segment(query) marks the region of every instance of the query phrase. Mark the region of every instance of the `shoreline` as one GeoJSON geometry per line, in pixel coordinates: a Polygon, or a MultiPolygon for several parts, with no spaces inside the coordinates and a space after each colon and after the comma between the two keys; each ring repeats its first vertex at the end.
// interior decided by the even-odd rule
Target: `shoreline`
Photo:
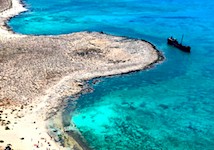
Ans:
{"type": "MultiPolygon", "coordinates": [[[[69,125],[66,123],[64,123],[62,118],[64,109],[67,105],[69,102],[67,97],[66,97],[62,100],[63,104],[62,105],[54,116],[50,117],[51,123],[54,123],[49,128],[49,132],[51,129],[61,133],[60,134],[60,136],[63,135],[62,138],[62,140],[59,140],[59,141],[63,147],[70,147],[71,145],[70,146],[71,142],[73,145],[73,141],[77,142],[78,146],[80,146],[79,150],[80,149],[83,150],[92,150],[89,146],[89,145],[82,135],[79,133],[78,129],[74,128],[69,124],[69,125]],[[63,142],[70,138],[72,138],[71,141],[63,142]],[[61,122],[59,123],[58,121],[60,120],[61,122]],[[72,128],[70,129],[71,126],[72,128]]],[[[81,85],[83,88],[78,92],[74,94],[70,95],[70,97],[74,97],[71,99],[75,99],[71,101],[75,101],[83,94],[93,92],[93,89],[89,86],[87,82],[90,80],[96,80],[100,78],[110,77],[119,76],[136,72],[143,71],[157,66],[154,66],[160,63],[165,59],[162,53],[156,49],[154,45],[152,43],[148,42],[150,44],[155,48],[158,55],[159,56],[158,59],[142,69],[130,70],[132,71],[122,73],[112,74],[100,76],[97,76],[81,80],[81,85]]],[[[54,141],[58,141],[58,137],[55,133],[54,138],[55,136],[57,140],[54,141]]],[[[79,149],[78,148],[79,147],[75,147],[75,148],[79,149]]],[[[54,134],[52,133],[51,133],[52,135],[54,134]]]]}
{"type": "MultiPolygon", "coordinates": [[[[164,60],[162,53],[158,51],[152,43],[146,41],[108,35],[96,32],[81,32],[63,35],[53,36],[37,36],[17,34],[12,31],[6,24],[9,19],[24,11],[27,11],[19,0],[12,0],[12,8],[0,12],[0,71],[0,88],[1,92],[0,99],[0,131],[3,136],[0,139],[0,149],[4,149],[9,143],[13,149],[21,149],[25,150],[32,149],[65,149],[56,138],[60,137],[55,135],[57,127],[60,133],[67,139],[66,133],[63,133],[64,127],[61,119],[60,112],[66,104],[67,97],[82,92],[85,81],[95,78],[107,76],[119,75],[137,71],[147,69],[164,60]]],[[[66,144],[80,149],[84,149],[82,144],[77,142],[71,137],[66,144]]]]}
{"type": "MultiPolygon", "coordinates": [[[[7,36],[14,34],[14,35],[16,34],[7,24],[8,20],[9,20],[14,17],[18,15],[23,12],[27,11],[27,9],[25,7],[24,3],[20,0],[1,0],[2,2],[2,3],[6,2],[10,3],[10,6],[4,6],[7,8],[2,10],[0,8],[0,24],[1,22],[0,27],[1,25],[0,30],[0,34],[7,34],[7,36]]],[[[1,4],[3,5],[5,4],[1,4]]]]}

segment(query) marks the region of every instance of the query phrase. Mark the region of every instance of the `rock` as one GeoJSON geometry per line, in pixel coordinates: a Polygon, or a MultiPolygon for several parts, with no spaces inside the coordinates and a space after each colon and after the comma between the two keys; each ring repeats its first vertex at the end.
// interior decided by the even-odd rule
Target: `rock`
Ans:
{"type": "Polygon", "coordinates": [[[91,82],[94,84],[96,84],[100,82],[102,80],[96,79],[91,82]]]}
{"type": "Polygon", "coordinates": [[[6,125],[5,130],[9,130],[11,129],[7,126],[6,125]]]}
{"type": "Polygon", "coordinates": [[[12,150],[12,149],[9,145],[4,149],[7,150],[12,150]]]}

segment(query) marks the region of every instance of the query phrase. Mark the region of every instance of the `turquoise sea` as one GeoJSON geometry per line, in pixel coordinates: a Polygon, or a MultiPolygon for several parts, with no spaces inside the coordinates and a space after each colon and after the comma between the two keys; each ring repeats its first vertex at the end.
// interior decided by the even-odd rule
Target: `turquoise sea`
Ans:
{"type": "MultiPolygon", "coordinates": [[[[109,34],[144,39],[153,43],[158,49],[164,53],[166,60],[161,64],[157,65],[153,68],[148,70],[112,77],[100,78],[100,83],[94,84],[92,79],[86,83],[94,89],[93,93],[82,94],[77,102],[75,112],[66,111],[65,115],[71,115],[71,122],[74,122],[91,149],[100,150],[214,150],[214,43],[214,1],[210,0],[200,1],[196,0],[105,0],[25,0],[24,2],[29,10],[11,19],[8,24],[14,31],[23,34],[46,35],[55,35],[81,31],[102,31],[109,34]],[[178,39],[182,38],[181,37],[184,33],[184,39],[183,44],[190,45],[192,49],[190,54],[181,51],[166,44],[166,38],[172,35],[178,39]]],[[[71,102],[66,109],[69,110],[73,105],[71,102]]]]}

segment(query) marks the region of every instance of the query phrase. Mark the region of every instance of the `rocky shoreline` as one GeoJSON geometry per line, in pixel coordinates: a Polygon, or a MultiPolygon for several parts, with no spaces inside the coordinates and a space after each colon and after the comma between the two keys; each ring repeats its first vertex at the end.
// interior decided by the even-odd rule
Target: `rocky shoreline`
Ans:
{"type": "Polygon", "coordinates": [[[12,2],[8,0],[9,1],[5,0],[0,0],[0,5],[1,3],[0,8],[0,12],[2,12],[12,7],[12,2]]]}
{"type": "MultiPolygon", "coordinates": [[[[0,0],[1,7],[0,8],[0,116],[1,114],[0,123],[1,123],[0,130],[2,136],[0,138],[0,147],[4,148],[9,144],[15,149],[32,149],[36,147],[38,149],[64,149],[57,141],[50,132],[55,127],[63,132],[64,129],[59,111],[66,103],[62,103],[68,96],[78,94],[83,88],[84,81],[98,77],[127,73],[148,68],[154,64],[163,60],[163,56],[151,43],[141,40],[130,39],[125,37],[118,37],[96,32],[81,32],[56,36],[31,36],[16,34],[10,31],[6,28],[5,23],[9,18],[25,10],[18,0],[0,0]],[[48,128],[52,125],[54,126],[52,129],[48,128]],[[13,2],[10,6],[8,2],[13,2]]],[[[73,139],[68,139],[68,143],[63,146],[72,146],[78,149],[84,149],[73,139]]],[[[63,134],[66,139],[69,137],[63,134]]]]}

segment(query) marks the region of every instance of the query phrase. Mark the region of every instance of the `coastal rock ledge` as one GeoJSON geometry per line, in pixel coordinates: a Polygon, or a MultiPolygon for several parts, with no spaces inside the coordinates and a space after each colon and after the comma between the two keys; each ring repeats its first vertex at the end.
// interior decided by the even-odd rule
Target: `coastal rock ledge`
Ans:
{"type": "MultiPolygon", "coordinates": [[[[0,0],[0,78],[0,149],[3,149],[7,146],[17,149],[27,150],[32,149],[64,149],[55,142],[47,130],[47,120],[53,117],[63,105],[62,100],[69,96],[81,92],[83,85],[83,81],[97,77],[113,75],[126,73],[147,68],[153,64],[163,60],[163,56],[151,43],[141,40],[129,39],[125,37],[118,37],[96,32],[81,32],[64,35],[54,36],[39,36],[15,34],[5,26],[5,22],[11,17],[25,10],[20,4],[17,0],[7,1],[9,0],[0,0]],[[21,6],[20,11],[13,9],[21,6]]],[[[74,139],[73,143],[78,149],[82,149],[74,139]]]]}
{"type": "MultiPolygon", "coordinates": [[[[57,36],[22,36],[11,38],[0,38],[0,86],[1,92],[0,99],[8,98],[17,101],[23,101],[25,102],[34,99],[42,94],[46,94],[45,91],[57,84],[65,77],[70,80],[85,80],[97,77],[125,73],[132,71],[143,69],[151,64],[158,61],[160,56],[159,52],[149,43],[144,41],[112,36],[95,32],[90,33],[88,32],[81,32],[72,34],[57,36]]],[[[66,94],[66,88],[62,91],[66,94]]]]}

